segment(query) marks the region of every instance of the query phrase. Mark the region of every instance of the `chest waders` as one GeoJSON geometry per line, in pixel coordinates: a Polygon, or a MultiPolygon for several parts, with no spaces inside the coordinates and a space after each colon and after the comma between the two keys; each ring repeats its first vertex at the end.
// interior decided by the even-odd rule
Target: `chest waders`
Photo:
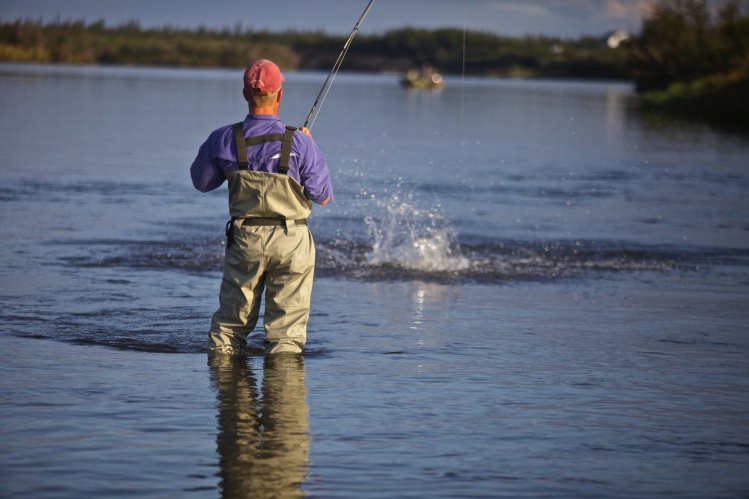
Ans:
{"type": "Polygon", "coordinates": [[[286,127],[285,132],[245,138],[241,123],[234,125],[234,134],[237,145],[238,171],[225,173],[228,181],[230,220],[226,226],[227,241],[223,277],[219,297],[220,307],[213,315],[209,337],[209,349],[230,353],[237,352],[247,344],[246,338],[258,322],[261,299],[265,291],[265,309],[263,322],[265,331],[264,353],[301,352],[306,340],[306,328],[309,314],[315,256],[314,242],[306,225],[313,203],[305,196],[302,185],[287,175],[295,127],[286,127]],[[277,141],[282,142],[278,173],[261,172],[249,170],[247,147],[277,141]]]}
{"type": "Polygon", "coordinates": [[[237,123],[233,128],[236,144],[244,143],[245,147],[237,147],[238,171],[227,174],[229,186],[229,204],[231,219],[226,226],[227,248],[232,246],[234,223],[239,219],[244,219],[243,224],[260,225],[281,225],[292,219],[296,225],[306,225],[306,219],[311,212],[311,203],[304,194],[302,186],[287,175],[293,137],[296,128],[287,126],[284,133],[277,133],[245,138],[241,124],[237,123]],[[282,144],[279,163],[278,174],[249,171],[247,147],[280,140],[282,144]]]}

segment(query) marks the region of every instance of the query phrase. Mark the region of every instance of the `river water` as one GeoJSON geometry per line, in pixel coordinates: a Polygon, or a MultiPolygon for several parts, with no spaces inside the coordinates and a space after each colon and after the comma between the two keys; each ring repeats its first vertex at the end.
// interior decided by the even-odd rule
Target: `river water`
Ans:
{"type": "MultiPolygon", "coordinates": [[[[747,497],[749,482],[749,138],[703,125],[639,113],[630,84],[452,78],[443,91],[406,91],[389,75],[339,74],[312,130],[331,167],[337,202],[315,209],[310,222],[319,253],[306,354],[300,358],[265,359],[261,356],[209,359],[205,349],[207,327],[217,303],[227,212],[225,188],[203,195],[192,188],[188,170],[199,145],[213,129],[244,118],[238,71],[18,65],[0,64],[0,305],[0,495],[10,497],[653,497],[747,497]]],[[[302,124],[326,74],[289,72],[280,117],[289,124],[302,124]]]]}

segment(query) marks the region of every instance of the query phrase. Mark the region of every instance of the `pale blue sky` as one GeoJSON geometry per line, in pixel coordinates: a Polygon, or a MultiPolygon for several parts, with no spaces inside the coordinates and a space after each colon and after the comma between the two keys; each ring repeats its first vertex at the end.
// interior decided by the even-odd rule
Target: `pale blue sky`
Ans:
{"type": "MultiPolygon", "coordinates": [[[[366,6],[369,0],[68,0],[0,0],[0,20],[39,19],[46,23],[57,19],[95,21],[103,18],[110,27],[136,18],[145,27],[169,26],[192,28],[202,25],[209,28],[235,27],[240,22],[243,29],[279,31],[294,29],[303,31],[322,30],[334,34],[348,34],[366,6]]],[[[575,38],[584,34],[597,36],[615,28],[638,32],[643,14],[658,0],[375,0],[373,7],[361,26],[361,33],[381,33],[390,29],[406,26],[431,28],[454,27],[486,31],[499,35],[516,36],[541,34],[575,38]]]]}

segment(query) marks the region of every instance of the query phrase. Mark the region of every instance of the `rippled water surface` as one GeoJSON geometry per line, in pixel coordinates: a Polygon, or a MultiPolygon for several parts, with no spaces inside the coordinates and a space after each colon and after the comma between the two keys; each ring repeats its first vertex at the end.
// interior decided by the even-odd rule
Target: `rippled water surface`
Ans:
{"type": "MultiPolygon", "coordinates": [[[[188,169],[199,145],[214,128],[244,118],[237,71],[0,65],[0,241],[0,358],[0,494],[15,497],[441,497],[610,496],[747,497],[749,489],[749,139],[709,127],[640,113],[629,84],[453,79],[440,92],[404,91],[392,75],[339,75],[312,131],[331,164],[337,203],[316,209],[310,222],[319,253],[306,355],[273,360],[250,354],[234,358],[208,358],[205,349],[207,327],[217,303],[227,212],[225,188],[205,195],[192,189],[188,169]]],[[[300,125],[326,75],[290,72],[280,118],[300,125]]]]}

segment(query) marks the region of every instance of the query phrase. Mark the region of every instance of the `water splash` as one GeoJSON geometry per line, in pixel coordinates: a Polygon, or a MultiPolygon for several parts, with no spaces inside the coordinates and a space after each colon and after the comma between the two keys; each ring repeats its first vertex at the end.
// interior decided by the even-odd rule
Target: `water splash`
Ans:
{"type": "Polygon", "coordinates": [[[365,221],[374,240],[370,251],[366,256],[367,264],[374,266],[386,266],[402,268],[414,271],[431,272],[459,271],[468,268],[469,262],[461,253],[456,234],[449,221],[437,208],[426,210],[419,209],[410,196],[403,197],[394,193],[390,198],[384,201],[378,200],[375,205],[383,212],[382,218],[366,217],[365,221]]]}

